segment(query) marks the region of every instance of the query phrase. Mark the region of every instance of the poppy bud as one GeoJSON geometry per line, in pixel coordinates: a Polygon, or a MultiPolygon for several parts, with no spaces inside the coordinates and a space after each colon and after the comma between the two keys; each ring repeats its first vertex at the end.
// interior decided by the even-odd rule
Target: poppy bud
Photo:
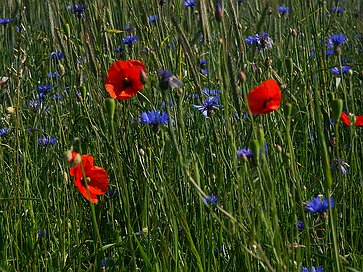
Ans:
{"type": "Polygon", "coordinates": [[[6,108],[6,112],[9,114],[13,114],[15,110],[15,108],[11,106],[6,108]]]}
{"type": "Polygon", "coordinates": [[[292,58],[287,59],[285,61],[286,65],[289,75],[292,75],[293,73],[293,62],[292,58]]]}
{"type": "Polygon", "coordinates": [[[285,106],[284,111],[285,109],[285,118],[288,119],[291,114],[292,106],[290,103],[286,103],[285,106]]]}
{"type": "Polygon", "coordinates": [[[218,1],[216,5],[216,7],[215,16],[218,22],[220,22],[222,20],[223,16],[223,10],[222,5],[220,1],[218,1]]]}
{"type": "Polygon", "coordinates": [[[10,79],[7,77],[2,77],[0,81],[0,87],[6,83],[8,83],[6,82],[10,79]]]}
{"type": "Polygon", "coordinates": [[[259,159],[260,150],[259,143],[257,140],[252,140],[250,143],[250,150],[251,148],[253,155],[253,157],[257,163],[259,159]]]}
{"type": "Polygon", "coordinates": [[[144,157],[143,156],[145,155],[145,151],[141,148],[139,148],[139,152],[140,156],[144,157]]]}
{"type": "Polygon", "coordinates": [[[65,161],[72,167],[76,167],[82,160],[81,155],[78,153],[73,151],[67,150],[64,154],[65,157],[65,161]]]}
{"type": "Polygon", "coordinates": [[[65,68],[60,62],[58,65],[61,77],[62,76],[65,74],[65,68]]]}
{"type": "Polygon", "coordinates": [[[142,84],[146,84],[148,81],[148,76],[147,76],[145,71],[142,69],[140,69],[140,80],[142,84]]]}
{"type": "Polygon", "coordinates": [[[70,27],[68,23],[67,23],[63,25],[63,31],[64,31],[66,36],[68,37],[66,38],[70,38],[71,34],[70,29],[70,27]]]}
{"type": "Polygon", "coordinates": [[[111,120],[115,119],[114,118],[115,108],[116,107],[115,100],[113,98],[109,98],[105,101],[107,112],[111,120]]]}
{"type": "Polygon", "coordinates": [[[342,99],[334,99],[332,103],[332,109],[333,115],[332,117],[335,122],[337,122],[340,118],[342,111],[343,107],[343,103],[342,99]]]}
{"type": "Polygon", "coordinates": [[[297,37],[298,33],[296,29],[294,28],[289,28],[290,35],[294,38],[297,37]]]}
{"type": "Polygon", "coordinates": [[[81,86],[80,89],[81,97],[84,98],[86,97],[87,91],[86,87],[85,86],[81,86]]]}
{"type": "Polygon", "coordinates": [[[276,144],[274,146],[275,150],[277,153],[281,153],[282,151],[282,147],[280,145],[276,144]]]}
{"type": "Polygon", "coordinates": [[[239,78],[242,83],[246,82],[246,75],[245,71],[240,71],[239,76],[239,78]]]}

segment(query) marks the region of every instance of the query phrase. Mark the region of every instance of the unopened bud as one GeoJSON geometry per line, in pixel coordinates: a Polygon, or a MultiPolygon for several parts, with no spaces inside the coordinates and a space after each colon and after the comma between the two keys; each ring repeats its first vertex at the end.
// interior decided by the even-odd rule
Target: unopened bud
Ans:
{"type": "Polygon", "coordinates": [[[70,29],[70,27],[68,23],[67,23],[63,25],[63,30],[65,34],[67,37],[68,38],[70,38],[71,34],[70,29]]]}
{"type": "Polygon", "coordinates": [[[295,38],[296,36],[297,38],[298,33],[296,29],[294,28],[289,28],[290,35],[295,38]]]}
{"type": "Polygon", "coordinates": [[[222,4],[219,0],[216,5],[216,7],[215,16],[218,22],[220,22],[223,18],[223,11],[222,4]]]}
{"type": "Polygon", "coordinates": [[[282,151],[282,147],[280,145],[276,144],[274,146],[275,150],[277,153],[281,153],[282,151]]]}
{"type": "Polygon", "coordinates": [[[107,98],[105,101],[107,112],[111,120],[113,120],[115,111],[116,104],[115,99],[111,98],[107,98]]]}
{"type": "Polygon", "coordinates": [[[72,167],[76,167],[80,162],[81,164],[82,159],[80,154],[76,152],[68,150],[64,153],[65,155],[65,159],[66,163],[67,163],[72,167]]]}
{"type": "Polygon", "coordinates": [[[62,76],[64,76],[65,72],[65,68],[60,62],[58,65],[61,77],[62,76]]]}
{"type": "Polygon", "coordinates": [[[246,82],[246,75],[245,71],[240,71],[239,75],[239,79],[242,83],[246,82]]]}
{"type": "Polygon", "coordinates": [[[80,89],[81,97],[84,98],[85,98],[87,94],[87,90],[85,86],[81,86],[80,89]]]}
{"type": "Polygon", "coordinates": [[[145,155],[145,151],[141,148],[139,148],[139,152],[140,156],[144,157],[143,156],[145,155]]]}
{"type": "Polygon", "coordinates": [[[260,149],[259,142],[256,140],[252,140],[250,143],[250,149],[252,150],[253,156],[253,157],[257,163],[259,161],[259,157],[260,149]]]}
{"type": "Polygon", "coordinates": [[[8,77],[2,77],[0,81],[0,87],[5,84],[6,84],[9,79],[8,77]]]}
{"type": "Polygon", "coordinates": [[[343,107],[343,103],[342,99],[334,99],[332,103],[332,110],[333,112],[332,117],[335,122],[337,122],[340,118],[342,111],[343,107]]]}
{"type": "Polygon", "coordinates": [[[148,81],[148,77],[143,69],[141,69],[140,72],[140,81],[143,83],[141,84],[146,84],[148,81]]]}
{"type": "Polygon", "coordinates": [[[288,119],[290,117],[292,109],[292,105],[290,103],[286,103],[284,109],[285,114],[285,118],[288,119]]]}
{"type": "Polygon", "coordinates": [[[15,108],[11,106],[6,108],[6,112],[9,114],[13,114],[15,110],[15,108]]]}

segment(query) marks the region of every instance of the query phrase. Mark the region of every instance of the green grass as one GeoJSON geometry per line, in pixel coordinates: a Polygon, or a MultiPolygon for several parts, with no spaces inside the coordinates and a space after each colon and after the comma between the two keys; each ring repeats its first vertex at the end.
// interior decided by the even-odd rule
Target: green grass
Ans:
{"type": "Polygon", "coordinates": [[[344,13],[327,15],[334,6],[344,5],[341,1],[248,1],[239,6],[235,0],[223,0],[223,19],[216,21],[214,1],[197,1],[194,9],[185,9],[182,1],[168,1],[162,8],[157,1],[86,1],[85,17],[79,18],[66,8],[74,3],[63,1],[27,1],[3,3],[0,18],[14,18],[13,22],[6,26],[0,25],[0,76],[7,76],[10,80],[0,88],[0,128],[11,129],[0,140],[0,271],[206,271],[300,271],[302,267],[323,266],[326,271],[360,271],[363,266],[363,237],[361,229],[363,217],[363,163],[362,128],[330,123],[333,97],[342,99],[346,111],[363,115],[362,96],[363,44],[355,35],[363,33],[362,15],[363,6],[360,0],[346,1],[344,13]],[[141,92],[128,101],[116,101],[116,110],[113,122],[107,112],[105,102],[108,94],[103,85],[108,68],[116,59],[137,59],[145,64],[149,80],[141,92]],[[109,189],[118,193],[108,197],[102,196],[94,207],[77,190],[63,157],[64,151],[71,149],[95,157],[95,165],[105,168],[109,175],[109,189]],[[280,109],[270,114],[241,118],[247,107],[245,96],[254,86],[271,77],[281,82],[283,98],[280,109]],[[202,92],[205,88],[221,90],[220,99],[222,107],[207,119],[191,105],[203,103],[202,92]],[[324,215],[311,214],[304,210],[304,203],[321,194],[334,196],[335,206],[324,215]],[[139,122],[141,113],[152,109],[168,111],[172,122],[156,130],[139,122]],[[181,88],[160,91],[157,73],[159,69],[171,70],[183,83],[181,88]],[[237,157],[237,149],[250,146],[252,142],[269,149],[258,161],[245,161],[237,157]],[[246,36],[267,32],[274,41],[273,48],[260,51],[245,43],[246,36]],[[325,56],[327,36],[344,32],[347,41],[341,46],[341,56],[325,56]],[[122,54],[113,50],[122,44],[126,25],[131,25],[138,40],[130,47],[125,45],[122,54]],[[37,85],[53,85],[39,109],[30,107],[29,100],[36,100],[37,85]],[[331,168],[335,158],[343,158],[350,166],[346,174],[331,168]],[[330,69],[343,64],[352,66],[352,74],[333,75],[330,69]],[[41,136],[56,137],[59,143],[47,146],[37,143],[41,136]],[[65,57],[56,64],[48,55],[56,50],[63,52],[65,57]],[[281,18],[277,11],[278,6],[284,4],[291,8],[290,14],[281,18]],[[217,205],[205,205],[202,196],[218,196],[217,205]],[[208,75],[200,74],[200,62],[203,58],[207,60],[208,75]],[[47,73],[57,71],[63,76],[56,79],[47,78],[47,73]],[[150,15],[158,15],[155,25],[147,21],[150,15]],[[305,223],[304,229],[299,231],[296,224],[299,220],[305,223]],[[246,73],[246,81],[239,80],[240,70],[246,73]],[[296,38],[290,34],[289,28],[298,30],[296,38]],[[51,99],[53,94],[63,96],[59,101],[51,99]],[[64,24],[70,26],[70,37],[65,31],[64,24]],[[107,258],[106,267],[101,269],[101,261],[107,258]],[[15,109],[14,113],[6,113],[9,106],[15,109]],[[271,66],[265,65],[268,57],[272,62],[271,66]],[[274,145],[279,145],[283,151],[278,152],[274,145]],[[200,95],[198,100],[193,99],[194,94],[200,95]],[[136,233],[143,230],[139,238],[136,233]]]}

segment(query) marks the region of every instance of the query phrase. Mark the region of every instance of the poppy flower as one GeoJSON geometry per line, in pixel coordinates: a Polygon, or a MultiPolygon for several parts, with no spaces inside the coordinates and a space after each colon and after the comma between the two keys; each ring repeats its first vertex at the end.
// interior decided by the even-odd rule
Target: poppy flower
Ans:
{"type": "Polygon", "coordinates": [[[249,105],[249,108],[252,114],[266,114],[278,109],[280,107],[280,103],[282,96],[280,89],[276,81],[272,79],[268,79],[263,82],[259,85],[253,88],[247,95],[247,101],[249,105]]]}
{"type": "Polygon", "coordinates": [[[113,98],[120,100],[127,100],[138,93],[142,89],[143,85],[141,75],[145,74],[146,70],[144,64],[137,60],[118,60],[111,64],[106,77],[105,84],[106,89],[113,98]]]}
{"type": "MultiPolygon", "coordinates": [[[[349,126],[351,125],[350,120],[350,114],[346,113],[347,112],[342,112],[341,115],[340,119],[345,125],[349,126]]],[[[359,127],[363,126],[363,115],[358,115],[360,116],[354,116],[354,122],[356,127],[359,127]]]]}
{"type": "MultiPolygon", "coordinates": [[[[94,203],[98,203],[97,195],[102,195],[106,193],[108,185],[108,175],[105,169],[94,165],[94,158],[89,155],[81,155],[81,163],[75,166],[70,168],[70,175],[76,178],[74,183],[83,196],[88,200],[94,203]],[[84,179],[82,168],[83,166],[85,177],[86,175],[86,182],[84,179]]],[[[72,160],[75,157],[72,151],[72,160]]]]}

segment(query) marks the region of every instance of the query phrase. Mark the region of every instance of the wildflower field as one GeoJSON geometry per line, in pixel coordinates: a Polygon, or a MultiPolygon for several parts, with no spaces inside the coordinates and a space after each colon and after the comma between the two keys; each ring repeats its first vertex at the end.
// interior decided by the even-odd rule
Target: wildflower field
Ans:
{"type": "Polygon", "coordinates": [[[190,0],[50,1],[3,1],[0,19],[0,271],[334,271],[363,271],[363,4],[361,0],[341,1],[325,0],[274,1],[260,0],[190,0]]]}

